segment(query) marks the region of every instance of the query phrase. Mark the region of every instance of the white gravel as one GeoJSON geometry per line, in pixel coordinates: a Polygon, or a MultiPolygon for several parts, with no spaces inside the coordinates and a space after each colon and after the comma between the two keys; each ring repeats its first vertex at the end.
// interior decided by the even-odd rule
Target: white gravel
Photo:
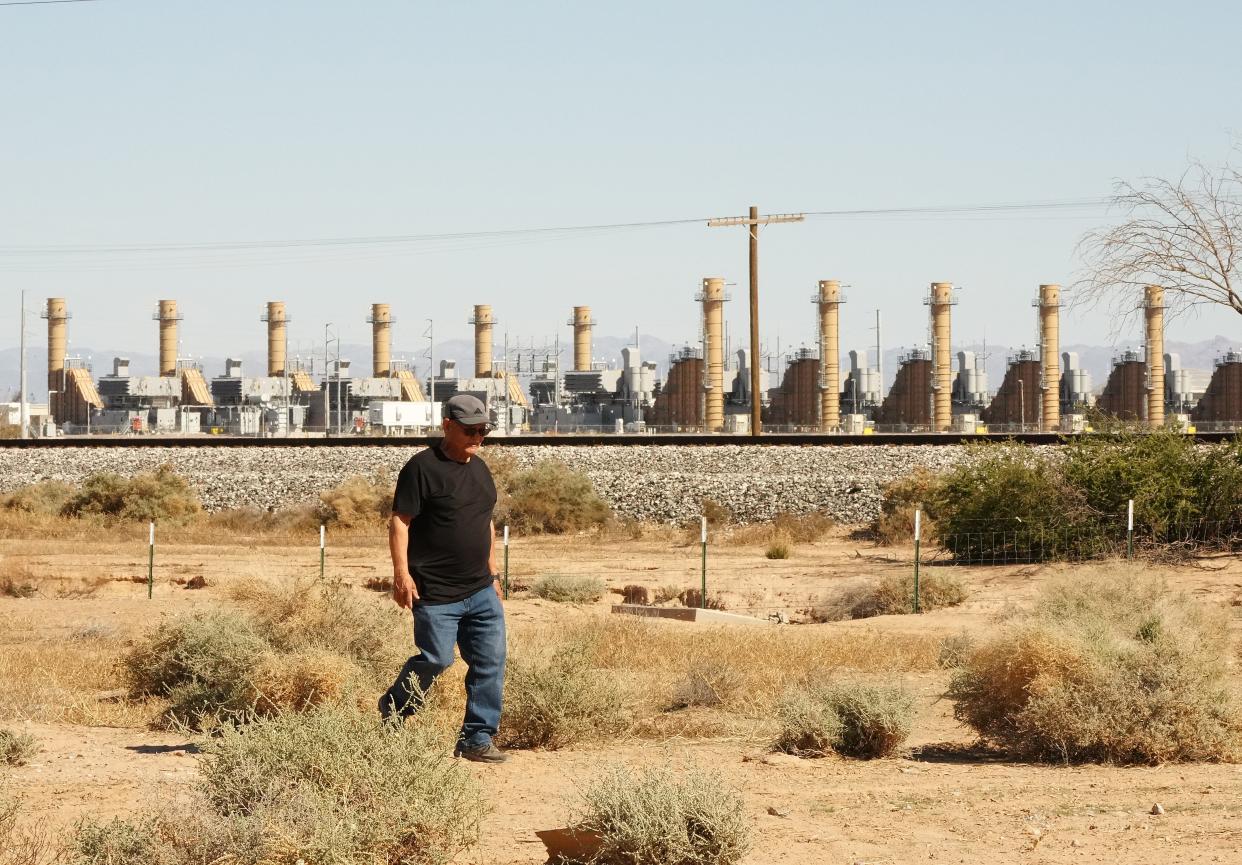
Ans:
{"type": "MultiPolygon", "coordinates": [[[[846,524],[866,523],[877,513],[882,485],[919,467],[944,470],[967,456],[969,450],[961,446],[777,446],[727,445],[693,447],[645,446],[512,446],[495,448],[525,466],[544,459],[557,459],[586,474],[619,516],[661,521],[680,521],[697,515],[704,497],[721,504],[743,521],[767,520],[779,512],[823,512],[846,524]]],[[[0,493],[48,478],[78,483],[91,473],[108,471],[128,475],[169,464],[192,484],[208,511],[248,506],[271,509],[318,500],[318,495],[352,475],[380,475],[389,481],[416,450],[405,447],[312,447],[172,448],[154,446],[138,448],[0,448],[0,493]]]]}

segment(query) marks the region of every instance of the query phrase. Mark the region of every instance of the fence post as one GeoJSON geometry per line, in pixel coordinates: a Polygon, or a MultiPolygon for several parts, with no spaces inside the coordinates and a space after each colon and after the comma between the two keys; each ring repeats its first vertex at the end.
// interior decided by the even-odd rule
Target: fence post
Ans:
{"type": "Polygon", "coordinates": [[[701,515],[701,585],[700,608],[706,609],[707,560],[707,519],[705,515],[701,515]]]}
{"type": "Polygon", "coordinates": [[[154,550],[155,524],[152,520],[149,525],[149,550],[148,573],[148,597],[150,600],[153,596],[153,572],[154,550]]]}
{"type": "Polygon", "coordinates": [[[1132,560],[1134,551],[1133,542],[1134,504],[1133,499],[1128,500],[1127,523],[1127,557],[1132,560]]]}
{"type": "Polygon", "coordinates": [[[321,523],[319,535],[320,559],[320,579],[323,580],[325,575],[325,554],[326,538],[325,525],[321,523]]]}
{"type": "Polygon", "coordinates": [[[916,509],[915,513],[914,528],[914,576],[913,599],[913,613],[920,613],[920,591],[919,580],[921,529],[921,509],[916,509]]]}
{"type": "Polygon", "coordinates": [[[506,523],[503,528],[504,573],[502,586],[503,590],[503,598],[508,600],[510,592],[509,565],[509,527],[506,523]]]}

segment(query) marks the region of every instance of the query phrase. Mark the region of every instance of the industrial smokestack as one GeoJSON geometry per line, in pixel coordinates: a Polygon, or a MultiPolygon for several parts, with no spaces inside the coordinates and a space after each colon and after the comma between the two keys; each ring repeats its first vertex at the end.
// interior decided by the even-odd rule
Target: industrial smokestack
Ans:
{"type": "Polygon", "coordinates": [[[50,398],[49,408],[54,418],[63,419],[64,412],[60,409],[64,404],[65,376],[64,367],[67,350],[67,324],[68,314],[65,298],[48,298],[44,315],[48,322],[48,370],[47,381],[49,392],[56,391],[55,395],[50,398]]]}
{"type": "Polygon", "coordinates": [[[820,377],[820,410],[821,430],[830,431],[838,429],[840,424],[839,327],[840,283],[836,280],[825,280],[818,283],[819,293],[815,300],[819,307],[820,377]]]}
{"type": "Polygon", "coordinates": [[[1039,288],[1041,365],[1041,390],[1042,400],[1041,423],[1042,431],[1056,431],[1060,423],[1059,309],[1060,305],[1060,286],[1056,284],[1043,284],[1039,288]]]}
{"type": "Polygon", "coordinates": [[[1145,289],[1146,359],[1148,372],[1147,411],[1149,427],[1158,428],[1164,426],[1164,383],[1165,379],[1163,357],[1164,353],[1163,338],[1164,312],[1163,287],[1156,285],[1148,285],[1145,289]]]}
{"type": "Polygon", "coordinates": [[[373,336],[373,377],[378,378],[389,377],[391,373],[391,326],[393,322],[388,304],[374,303],[368,321],[372,324],[373,336]]]}
{"type": "Polygon", "coordinates": [[[592,323],[590,306],[574,306],[572,322],[574,330],[574,370],[590,370],[592,363],[592,323]]]}
{"type": "Polygon", "coordinates": [[[272,377],[285,376],[286,366],[286,331],[287,320],[284,302],[267,302],[267,310],[262,319],[268,323],[268,367],[267,376],[272,377]]]}
{"type": "Polygon", "coordinates": [[[723,390],[724,368],[723,319],[723,304],[725,300],[724,278],[704,278],[701,298],[703,305],[704,359],[706,374],[705,387],[705,431],[710,432],[722,431],[724,424],[724,395],[723,390]]]}
{"type": "Polygon", "coordinates": [[[475,377],[487,377],[491,375],[492,369],[492,331],[494,323],[491,305],[474,305],[474,314],[469,323],[473,324],[475,328],[475,377]]]}
{"type": "Polygon", "coordinates": [[[932,374],[932,385],[934,389],[932,427],[934,431],[950,430],[952,423],[952,372],[951,349],[951,311],[953,287],[951,283],[938,282],[931,285],[931,306],[933,341],[932,374]]]}
{"type": "Polygon", "coordinates": [[[178,327],[177,322],[182,319],[177,310],[177,302],[173,300],[160,300],[155,318],[159,323],[159,376],[175,376],[177,372],[176,366],[178,341],[177,334],[178,327]]]}

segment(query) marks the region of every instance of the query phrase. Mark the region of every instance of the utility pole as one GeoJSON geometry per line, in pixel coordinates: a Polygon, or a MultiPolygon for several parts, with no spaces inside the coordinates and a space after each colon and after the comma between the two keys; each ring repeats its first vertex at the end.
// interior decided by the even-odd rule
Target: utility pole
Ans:
{"type": "Polygon", "coordinates": [[[19,413],[20,439],[28,439],[28,423],[26,393],[27,382],[25,341],[26,335],[26,321],[25,302],[26,292],[23,288],[21,292],[20,336],[19,413]]]}
{"type": "Polygon", "coordinates": [[[748,217],[729,217],[709,219],[707,223],[709,227],[748,225],[749,245],[750,349],[751,353],[751,436],[762,435],[761,410],[761,378],[759,365],[758,264],[758,242],[759,226],[776,223],[799,222],[805,219],[804,214],[780,214],[759,216],[757,206],[750,206],[748,217]]]}

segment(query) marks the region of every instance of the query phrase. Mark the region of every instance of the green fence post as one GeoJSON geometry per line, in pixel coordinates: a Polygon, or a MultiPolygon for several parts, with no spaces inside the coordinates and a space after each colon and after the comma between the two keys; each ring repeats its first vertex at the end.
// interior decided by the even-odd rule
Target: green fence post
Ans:
{"type": "Polygon", "coordinates": [[[150,600],[153,596],[153,572],[154,550],[155,525],[152,520],[149,525],[149,550],[148,573],[148,597],[150,600]]]}
{"type": "Polygon", "coordinates": [[[503,598],[507,600],[510,594],[509,561],[509,527],[506,523],[503,528],[504,573],[502,586],[503,590],[503,598]]]}
{"type": "Polygon", "coordinates": [[[1133,542],[1134,506],[1133,499],[1128,500],[1127,525],[1127,557],[1133,560],[1134,548],[1133,542]]]}
{"type": "Polygon", "coordinates": [[[320,579],[323,580],[325,575],[325,556],[326,536],[325,525],[321,523],[319,535],[320,559],[320,579]]]}
{"type": "Polygon", "coordinates": [[[913,600],[913,613],[920,613],[920,597],[919,578],[920,556],[921,514],[921,509],[916,509],[915,513],[914,528],[914,577],[913,600]]]}
{"type": "Polygon", "coordinates": [[[701,585],[700,608],[706,609],[707,562],[707,519],[704,514],[701,518],[701,585]]]}

